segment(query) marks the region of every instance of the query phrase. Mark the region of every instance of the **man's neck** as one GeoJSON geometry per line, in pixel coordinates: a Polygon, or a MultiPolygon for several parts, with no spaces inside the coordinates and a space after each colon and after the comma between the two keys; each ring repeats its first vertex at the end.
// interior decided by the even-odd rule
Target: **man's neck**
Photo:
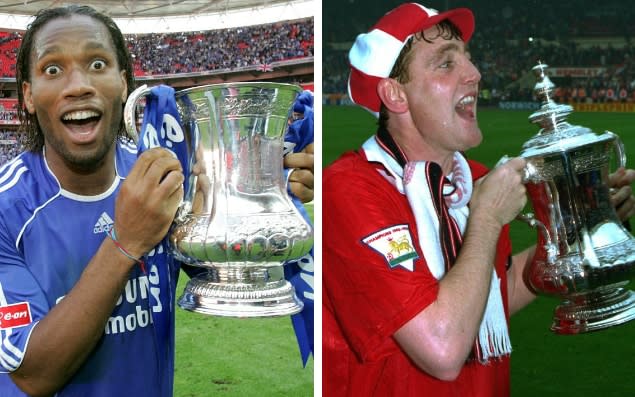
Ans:
{"type": "Polygon", "coordinates": [[[400,131],[395,133],[391,132],[390,134],[397,145],[405,156],[407,161],[428,161],[436,163],[440,165],[444,174],[447,175],[452,172],[454,152],[448,151],[441,148],[436,148],[427,141],[424,136],[417,131],[410,133],[400,131]]]}
{"type": "Polygon", "coordinates": [[[116,176],[114,144],[112,150],[101,160],[87,166],[82,166],[68,162],[67,160],[55,155],[51,156],[50,152],[47,152],[45,147],[43,151],[45,160],[49,168],[58,180],[63,189],[79,195],[92,196],[103,193],[111,187],[116,176]]]}

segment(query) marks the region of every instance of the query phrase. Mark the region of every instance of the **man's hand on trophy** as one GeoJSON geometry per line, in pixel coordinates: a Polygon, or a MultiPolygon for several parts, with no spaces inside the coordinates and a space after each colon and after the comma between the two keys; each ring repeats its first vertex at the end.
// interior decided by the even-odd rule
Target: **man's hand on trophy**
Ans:
{"type": "Polygon", "coordinates": [[[621,221],[626,221],[635,215],[635,196],[633,195],[632,184],[635,180],[635,170],[631,169],[619,168],[617,171],[609,175],[609,185],[611,192],[611,203],[616,209],[617,215],[621,221]]]}
{"type": "Polygon", "coordinates": [[[521,157],[514,157],[501,162],[484,177],[475,182],[471,202],[470,215],[476,217],[478,213],[481,219],[484,215],[495,224],[502,226],[512,221],[520,212],[524,207],[527,201],[526,189],[523,183],[523,174],[527,163],[525,159],[521,157]]]}
{"type": "Polygon", "coordinates": [[[314,165],[313,144],[309,144],[302,152],[287,154],[284,158],[284,167],[292,169],[288,178],[289,186],[292,193],[304,203],[312,201],[314,196],[314,165]]]}
{"type": "Polygon", "coordinates": [[[142,153],[122,185],[116,200],[114,225],[118,241],[135,257],[141,257],[154,247],[167,233],[183,196],[183,185],[184,177],[180,162],[168,150],[161,148],[154,148],[142,153]]]}

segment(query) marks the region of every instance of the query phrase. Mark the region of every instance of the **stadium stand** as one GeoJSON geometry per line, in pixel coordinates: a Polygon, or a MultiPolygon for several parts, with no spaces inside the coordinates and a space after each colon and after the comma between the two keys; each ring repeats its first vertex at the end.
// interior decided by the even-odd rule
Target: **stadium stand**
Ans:
{"type": "MultiPolygon", "coordinates": [[[[552,80],[559,86],[558,101],[581,103],[596,102],[635,102],[635,75],[634,52],[630,41],[635,32],[634,11],[622,2],[610,0],[599,3],[588,0],[578,0],[571,2],[549,2],[541,0],[514,4],[498,0],[468,3],[453,2],[452,7],[467,6],[475,12],[477,27],[469,47],[473,60],[482,74],[480,105],[495,105],[501,101],[533,101],[533,79],[529,71],[540,59],[553,69],[552,80]]],[[[372,2],[365,6],[365,13],[346,13],[345,9],[332,10],[324,7],[324,40],[323,85],[326,99],[335,102],[346,99],[348,70],[347,53],[356,34],[368,28],[368,22],[376,19],[379,12],[387,7],[386,3],[372,2]],[[355,20],[345,23],[338,23],[342,13],[355,20]]],[[[431,1],[424,4],[442,9],[444,5],[431,1]]],[[[354,1],[341,7],[359,6],[354,1]]]]}
{"type": "MultiPolygon", "coordinates": [[[[135,59],[135,70],[137,76],[172,74],[199,72],[270,64],[276,62],[313,56],[313,19],[297,21],[289,21],[271,24],[219,30],[160,34],[156,33],[126,36],[131,53],[135,59]]],[[[3,77],[15,77],[15,58],[22,35],[18,32],[0,32],[0,70],[3,77]]]]}
{"type": "MultiPolygon", "coordinates": [[[[189,32],[134,34],[127,34],[128,46],[135,60],[135,77],[153,80],[154,76],[164,77],[169,76],[172,81],[178,81],[180,75],[186,75],[190,78],[220,71],[233,71],[245,69],[264,73],[273,71],[272,64],[283,65],[298,60],[307,60],[311,64],[309,76],[298,76],[282,77],[283,81],[298,83],[307,88],[312,87],[312,61],[314,53],[314,18],[234,28],[189,32]]],[[[18,123],[16,111],[17,103],[16,94],[10,90],[3,90],[5,83],[0,86],[0,96],[6,96],[10,98],[0,98],[0,166],[8,161],[21,151],[17,134],[18,123]]],[[[17,51],[22,37],[20,32],[0,32],[0,76],[6,79],[14,79],[17,51]]]]}

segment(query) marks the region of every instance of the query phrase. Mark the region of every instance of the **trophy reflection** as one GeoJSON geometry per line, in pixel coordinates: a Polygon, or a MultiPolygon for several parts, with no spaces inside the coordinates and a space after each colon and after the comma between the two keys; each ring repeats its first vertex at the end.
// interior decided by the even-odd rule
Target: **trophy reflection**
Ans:
{"type": "Polygon", "coordinates": [[[603,329],[635,319],[635,297],[632,291],[624,288],[635,273],[635,239],[621,223],[610,201],[610,190],[608,181],[611,158],[616,158],[619,168],[627,164],[623,145],[618,136],[608,131],[598,135],[586,127],[569,124],[565,118],[574,110],[568,105],[556,104],[551,98],[554,85],[545,72],[547,65],[539,64],[532,69],[538,79],[534,92],[542,102],[541,107],[530,116],[530,121],[542,127],[538,133],[524,144],[520,155],[526,159],[525,180],[527,191],[535,214],[522,215],[522,219],[538,229],[538,243],[532,263],[525,270],[525,279],[535,292],[560,297],[561,303],[556,307],[551,329],[558,334],[574,334],[603,329]]]}
{"type": "MultiPolygon", "coordinates": [[[[285,261],[299,258],[309,252],[313,244],[313,228],[301,215],[288,196],[283,168],[283,142],[289,111],[300,89],[296,85],[259,82],[206,85],[175,92],[175,99],[188,150],[189,173],[186,177],[186,193],[169,233],[170,251],[179,261],[202,268],[201,274],[189,280],[177,304],[184,309],[211,315],[242,317],[280,316],[298,313],[303,308],[292,285],[284,279],[283,265],[285,261]]],[[[127,104],[136,102],[151,90],[141,88],[132,93],[127,104]]],[[[125,118],[133,117],[127,111],[125,118]]]]}

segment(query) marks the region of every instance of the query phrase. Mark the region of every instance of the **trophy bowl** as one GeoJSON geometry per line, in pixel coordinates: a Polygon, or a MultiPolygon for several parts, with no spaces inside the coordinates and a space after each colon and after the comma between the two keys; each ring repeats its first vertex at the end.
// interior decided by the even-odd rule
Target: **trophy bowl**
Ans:
{"type": "Polygon", "coordinates": [[[603,329],[635,319],[635,298],[632,292],[624,288],[635,273],[635,240],[619,219],[610,201],[609,172],[612,157],[621,168],[627,163],[623,143],[616,134],[608,131],[599,135],[587,128],[566,123],[566,118],[573,110],[571,106],[553,103],[550,96],[554,86],[545,72],[547,65],[539,63],[533,69],[538,81],[535,87],[536,96],[542,100],[542,106],[528,118],[541,127],[540,132],[524,144],[520,156],[527,160],[524,179],[533,212],[518,217],[538,229],[538,242],[532,262],[525,268],[524,277],[528,285],[537,293],[559,297],[562,302],[556,307],[551,330],[560,334],[574,334],[603,329]]]}
{"type": "MultiPolygon", "coordinates": [[[[175,92],[174,96],[187,148],[185,195],[169,233],[169,251],[176,259],[201,269],[200,273],[189,280],[177,304],[184,309],[211,315],[242,317],[280,316],[298,313],[303,308],[292,285],[284,279],[283,265],[287,260],[299,258],[309,252],[313,244],[313,228],[301,215],[288,196],[283,168],[283,141],[290,109],[301,88],[295,85],[263,82],[249,82],[200,86],[175,92]]],[[[134,129],[134,105],[151,91],[148,87],[139,87],[128,99],[124,113],[129,132],[134,129]]]]}

